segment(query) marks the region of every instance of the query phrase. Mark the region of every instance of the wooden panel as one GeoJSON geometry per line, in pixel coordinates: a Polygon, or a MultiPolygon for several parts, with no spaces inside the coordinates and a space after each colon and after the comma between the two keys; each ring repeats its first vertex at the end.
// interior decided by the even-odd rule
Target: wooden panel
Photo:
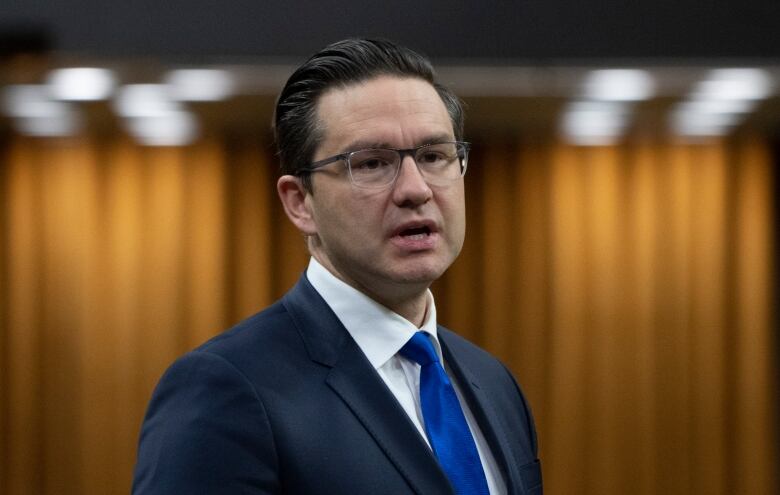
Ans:
{"type": "Polygon", "coordinates": [[[553,493],[583,493],[588,472],[592,467],[590,460],[593,452],[586,440],[592,437],[587,420],[586,409],[591,391],[587,389],[587,340],[585,320],[586,310],[586,281],[583,263],[586,257],[585,199],[584,195],[586,176],[576,148],[560,146],[554,149],[551,167],[550,224],[551,287],[550,354],[550,399],[547,419],[549,436],[545,439],[548,456],[545,460],[547,473],[566,473],[566,476],[553,476],[548,479],[547,490],[553,493]]]}
{"type": "Polygon", "coordinates": [[[41,239],[40,204],[40,169],[29,141],[17,140],[9,150],[8,181],[7,224],[8,258],[3,260],[8,274],[8,291],[2,294],[7,298],[7,321],[5,326],[7,347],[6,373],[8,389],[5,395],[7,399],[7,445],[8,457],[4,459],[6,476],[5,483],[9,495],[29,493],[43,493],[43,478],[40,464],[43,456],[43,441],[41,395],[42,378],[40,357],[41,335],[41,290],[42,268],[40,264],[41,239]]]}
{"type": "Polygon", "coordinates": [[[725,493],[726,481],[726,467],[725,376],[723,372],[725,365],[726,302],[725,281],[727,267],[725,230],[726,224],[726,166],[723,146],[719,145],[693,149],[691,156],[691,173],[695,180],[691,185],[691,241],[690,264],[691,272],[690,331],[691,345],[689,355],[692,387],[690,391],[691,409],[691,457],[696,460],[691,466],[691,485],[696,492],[716,495],[725,493]]]}
{"type": "Polygon", "coordinates": [[[511,150],[506,146],[492,145],[484,158],[485,173],[483,175],[481,196],[483,200],[481,221],[472,230],[473,234],[482,237],[481,268],[483,279],[481,290],[471,293],[480,300],[481,312],[483,316],[480,335],[486,349],[500,359],[506,361],[511,355],[508,336],[512,329],[511,317],[513,276],[515,269],[511,243],[514,218],[510,215],[514,169],[511,150]]]}
{"type": "Polygon", "coordinates": [[[745,141],[739,150],[737,163],[742,173],[737,181],[735,226],[736,230],[736,291],[735,366],[732,372],[736,372],[734,439],[736,445],[734,494],[777,493],[777,464],[777,357],[772,353],[777,346],[772,327],[772,294],[776,264],[773,254],[777,242],[772,233],[773,224],[772,215],[772,175],[768,152],[763,144],[754,140],[745,141]]]}
{"type": "Polygon", "coordinates": [[[80,139],[69,144],[67,164],[68,186],[67,199],[68,219],[64,222],[61,242],[70,245],[69,263],[72,270],[69,293],[57,296],[71,307],[73,322],[67,326],[73,329],[74,359],[77,363],[78,382],[70,385],[80,402],[76,404],[77,422],[76,426],[77,437],[71,446],[66,447],[73,457],[73,449],[78,449],[81,465],[71,491],[85,493],[110,493],[116,482],[114,474],[117,461],[112,434],[115,430],[116,419],[112,405],[114,401],[116,388],[112,373],[116,363],[114,357],[114,333],[106,330],[108,302],[105,298],[107,290],[103,224],[101,194],[103,169],[97,161],[96,148],[90,141],[80,139]]]}
{"type": "Polygon", "coordinates": [[[622,405],[634,415],[626,427],[629,440],[624,449],[633,457],[631,466],[625,466],[629,483],[633,485],[632,493],[639,495],[650,495],[656,493],[653,487],[656,474],[656,459],[660,453],[657,448],[659,435],[654,419],[657,406],[654,386],[656,378],[656,303],[656,266],[658,243],[657,227],[655,221],[660,193],[657,186],[657,172],[658,166],[652,144],[645,142],[636,147],[633,154],[625,188],[626,206],[626,249],[627,265],[624,273],[625,307],[625,323],[620,331],[632,334],[634,344],[624,352],[625,358],[633,360],[636,368],[632,383],[634,402],[622,405]]]}
{"type": "Polygon", "coordinates": [[[271,203],[276,201],[274,174],[264,155],[254,146],[235,157],[233,184],[235,195],[233,215],[233,242],[235,246],[234,260],[228,260],[234,274],[234,310],[231,316],[231,321],[237,321],[258,311],[272,302],[272,257],[271,214],[272,210],[271,203]]]}
{"type": "MultiPolygon", "coordinates": [[[[512,351],[509,360],[517,377],[521,378],[523,389],[532,404],[539,437],[547,438],[548,384],[546,371],[549,357],[549,341],[547,329],[549,325],[549,228],[549,150],[540,142],[523,142],[514,164],[517,168],[511,201],[513,255],[518,259],[515,270],[511,275],[517,289],[509,305],[512,326],[507,337],[512,351]]],[[[546,447],[542,444],[540,449],[544,451],[546,447]]]]}
{"type": "Polygon", "coordinates": [[[43,241],[42,265],[45,272],[42,291],[44,335],[41,342],[42,386],[43,441],[44,455],[42,461],[43,493],[75,494],[83,492],[82,479],[85,455],[83,448],[80,415],[85,393],[81,385],[83,378],[83,357],[81,353],[85,330],[80,319],[81,305],[86,303],[83,250],[83,179],[80,175],[83,157],[76,143],[60,142],[44,148],[38,156],[41,166],[46,168],[42,180],[43,241]]]}
{"type": "Polygon", "coordinates": [[[622,244],[618,235],[620,207],[619,200],[619,176],[617,150],[611,146],[582,152],[587,161],[583,165],[586,174],[584,206],[585,252],[579,262],[579,269],[584,271],[586,279],[585,297],[588,305],[583,321],[587,337],[583,344],[589,360],[588,372],[585,376],[585,385],[588,392],[585,405],[589,426],[586,430],[589,454],[585,493],[621,493],[625,489],[618,480],[621,476],[619,442],[623,434],[620,421],[620,409],[626,400],[621,382],[625,377],[625,370],[619,368],[620,355],[626,350],[623,344],[624,336],[619,319],[619,310],[624,302],[618,279],[622,254],[622,244]]]}
{"type": "Polygon", "coordinates": [[[105,300],[108,307],[105,330],[114,335],[110,351],[115,362],[109,372],[115,387],[110,413],[115,419],[111,440],[114,450],[113,454],[115,483],[110,493],[126,493],[131,483],[139,430],[146,404],[143,399],[148,393],[140,379],[143,356],[140,342],[143,317],[142,288],[141,284],[143,271],[142,248],[144,225],[142,215],[144,178],[139,149],[126,140],[114,144],[109,150],[113,159],[108,163],[101,164],[106,168],[104,225],[105,231],[105,300]]]}
{"type": "Polygon", "coordinates": [[[142,267],[140,283],[141,289],[141,317],[137,331],[139,356],[138,369],[141,396],[135,399],[141,403],[146,402],[159,378],[175,357],[186,350],[188,342],[185,335],[184,320],[185,307],[183,298],[185,233],[183,229],[184,210],[185,164],[182,148],[162,148],[145,151],[143,159],[144,175],[144,199],[141,237],[142,267]]]}
{"type": "Polygon", "coordinates": [[[681,145],[673,145],[666,150],[659,163],[659,187],[665,192],[658,204],[658,214],[655,220],[659,246],[658,257],[654,261],[657,272],[656,298],[657,302],[656,338],[657,348],[655,393],[657,398],[655,413],[658,448],[656,488],[660,493],[685,495],[693,492],[690,485],[691,462],[690,453],[690,374],[689,351],[691,346],[690,335],[690,281],[691,181],[690,149],[681,145]]]}
{"type": "Polygon", "coordinates": [[[226,291],[225,260],[226,226],[225,159],[218,143],[212,139],[199,144],[188,153],[186,164],[184,220],[183,230],[186,261],[184,271],[185,345],[187,349],[195,347],[223,330],[225,323],[226,291]]]}

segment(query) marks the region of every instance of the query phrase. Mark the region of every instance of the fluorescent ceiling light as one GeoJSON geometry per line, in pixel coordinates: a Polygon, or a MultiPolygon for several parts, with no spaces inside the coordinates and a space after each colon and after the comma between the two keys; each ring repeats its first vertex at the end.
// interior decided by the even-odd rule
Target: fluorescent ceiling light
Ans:
{"type": "Polygon", "coordinates": [[[729,128],[735,126],[739,121],[741,117],[739,114],[731,113],[702,113],[679,111],[673,114],[673,122],[678,125],[682,125],[686,127],[706,128],[713,127],[724,127],[729,128]]]}
{"type": "Polygon", "coordinates": [[[81,116],[70,103],[49,99],[48,87],[42,85],[12,85],[5,88],[2,97],[2,106],[4,113],[13,118],[13,125],[17,132],[27,135],[45,137],[53,137],[73,135],[81,129],[83,124],[81,116]]]}
{"type": "Polygon", "coordinates": [[[134,84],[122,86],[118,91],[114,101],[114,108],[119,115],[126,118],[133,117],[145,117],[164,116],[173,112],[181,111],[181,106],[176,102],[171,100],[167,86],[160,84],[134,84]]]}
{"type": "Polygon", "coordinates": [[[218,101],[226,99],[233,94],[235,85],[234,79],[230,73],[224,70],[212,69],[179,69],[169,72],[165,79],[165,83],[169,86],[170,95],[172,99],[183,101],[218,101]]]}
{"type": "Polygon", "coordinates": [[[583,98],[606,101],[637,101],[649,99],[653,96],[655,88],[654,80],[647,71],[634,69],[607,69],[590,71],[583,84],[583,98]]]}
{"type": "Polygon", "coordinates": [[[710,71],[706,79],[702,81],[694,88],[693,97],[700,99],[725,100],[758,100],[766,98],[770,95],[772,87],[771,79],[767,72],[761,69],[745,68],[741,69],[718,69],[710,71]]]}
{"type": "Polygon", "coordinates": [[[684,136],[696,136],[700,137],[711,136],[722,136],[728,134],[731,130],[738,122],[740,118],[740,114],[730,113],[712,113],[708,114],[683,111],[679,110],[671,116],[671,126],[675,133],[684,136]]]}
{"type": "Polygon", "coordinates": [[[690,113],[703,115],[724,114],[742,114],[749,113],[755,107],[756,101],[754,100],[713,99],[696,99],[683,102],[678,105],[678,112],[690,113]]]}
{"type": "Polygon", "coordinates": [[[190,112],[178,111],[163,115],[149,116],[126,119],[126,126],[130,134],[143,144],[154,146],[179,146],[190,144],[198,136],[198,124],[196,119],[190,112]]]}
{"type": "Polygon", "coordinates": [[[578,102],[569,105],[562,117],[561,130],[566,139],[577,144],[608,144],[612,142],[624,132],[628,119],[628,111],[623,104],[611,102],[578,102]]]}
{"type": "Polygon", "coordinates": [[[3,111],[8,115],[12,117],[27,118],[55,118],[69,111],[70,105],[63,102],[51,100],[49,97],[48,88],[44,85],[11,85],[7,87],[3,93],[3,111]]]}
{"type": "Polygon", "coordinates": [[[72,111],[53,117],[23,117],[14,120],[13,125],[17,132],[27,135],[41,137],[61,137],[74,135],[80,131],[83,125],[83,122],[80,114],[74,111],[72,111]]]}
{"type": "Polygon", "coordinates": [[[698,83],[692,90],[688,100],[679,104],[671,116],[671,126],[676,133],[686,136],[722,136],[727,134],[743,120],[747,114],[754,109],[758,101],[769,96],[772,90],[772,82],[767,72],[760,69],[742,68],[740,69],[717,69],[709,71],[706,78],[698,83]]]}
{"type": "Polygon", "coordinates": [[[186,111],[180,103],[172,100],[168,85],[160,84],[136,84],[123,86],[119,91],[115,99],[115,108],[118,114],[125,118],[125,126],[129,133],[143,144],[155,146],[179,146],[189,144],[198,136],[198,123],[194,115],[186,111]]]}
{"type": "Polygon", "coordinates": [[[102,68],[64,68],[52,71],[48,76],[47,81],[52,97],[60,100],[81,101],[94,101],[107,99],[114,90],[116,83],[116,77],[112,71],[102,68]]]}
{"type": "Polygon", "coordinates": [[[582,146],[606,146],[616,144],[619,139],[620,135],[587,135],[575,134],[573,135],[564,133],[563,138],[564,136],[565,141],[571,144],[582,146]]]}

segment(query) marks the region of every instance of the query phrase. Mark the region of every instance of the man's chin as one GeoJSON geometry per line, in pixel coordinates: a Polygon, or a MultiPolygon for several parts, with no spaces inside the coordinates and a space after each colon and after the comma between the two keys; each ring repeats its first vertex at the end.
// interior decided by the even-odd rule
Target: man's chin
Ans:
{"type": "Polygon", "coordinates": [[[449,265],[444,266],[444,263],[416,263],[402,262],[391,269],[391,279],[399,283],[408,285],[413,284],[418,284],[426,288],[443,275],[449,265]]]}

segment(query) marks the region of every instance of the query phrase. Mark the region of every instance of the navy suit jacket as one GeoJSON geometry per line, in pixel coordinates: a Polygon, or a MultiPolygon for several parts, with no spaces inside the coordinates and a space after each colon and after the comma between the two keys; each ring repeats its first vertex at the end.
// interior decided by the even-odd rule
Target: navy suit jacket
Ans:
{"type": "MultiPolygon", "coordinates": [[[[133,487],[133,494],[207,494],[452,495],[452,487],[420,434],[353,339],[305,276],[278,302],[177,360],[162,377],[150,402],[141,433],[133,487]]],[[[534,426],[527,403],[507,368],[489,354],[441,326],[437,330],[444,355],[491,448],[510,494],[542,494],[541,475],[534,426]]]]}

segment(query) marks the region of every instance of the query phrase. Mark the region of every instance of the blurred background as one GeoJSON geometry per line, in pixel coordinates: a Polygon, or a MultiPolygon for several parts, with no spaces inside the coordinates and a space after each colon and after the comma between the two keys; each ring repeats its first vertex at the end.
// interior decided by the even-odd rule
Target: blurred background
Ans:
{"type": "Polygon", "coordinates": [[[773,1],[722,2],[468,2],[209,2],[205,0],[147,2],[3,0],[0,10],[0,494],[121,494],[129,491],[138,432],[152,387],[175,357],[270,303],[294,283],[308,262],[303,240],[284,217],[274,193],[277,169],[269,127],[274,98],[293,68],[326,43],[351,36],[382,36],[404,43],[432,57],[441,78],[467,102],[467,139],[474,144],[467,182],[468,235],[462,256],[434,288],[442,322],[486,348],[510,365],[531,401],[537,422],[547,494],[778,494],[777,183],[780,146],[780,4],[773,1]]]}

